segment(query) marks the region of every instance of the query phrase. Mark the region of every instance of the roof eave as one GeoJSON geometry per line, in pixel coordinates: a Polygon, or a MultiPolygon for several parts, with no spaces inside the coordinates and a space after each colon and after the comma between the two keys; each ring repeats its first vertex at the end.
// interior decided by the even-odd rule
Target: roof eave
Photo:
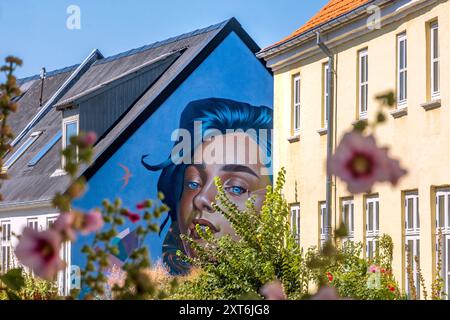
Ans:
{"type": "Polygon", "coordinates": [[[316,37],[316,32],[324,32],[329,31],[343,24],[351,21],[361,16],[367,12],[367,8],[374,5],[381,6],[393,1],[394,0],[374,0],[365,4],[331,20],[323,23],[296,36],[292,38],[278,44],[269,47],[264,49],[257,53],[258,58],[267,60],[276,55],[288,49],[305,42],[311,39],[316,37]]]}

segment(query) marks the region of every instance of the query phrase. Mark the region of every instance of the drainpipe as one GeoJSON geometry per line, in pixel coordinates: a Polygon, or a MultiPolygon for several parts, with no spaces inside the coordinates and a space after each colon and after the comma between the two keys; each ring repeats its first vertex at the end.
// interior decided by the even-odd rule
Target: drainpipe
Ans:
{"type": "MultiPolygon", "coordinates": [[[[316,34],[317,38],[317,44],[323,52],[329,59],[328,66],[327,82],[328,92],[327,100],[326,102],[328,106],[327,121],[327,162],[329,158],[330,159],[333,153],[333,127],[334,119],[333,121],[334,110],[333,106],[334,96],[334,56],[327,46],[323,43],[320,36],[319,30],[316,34]]],[[[326,205],[327,223],[331,226],[332,208],[332,176],[327,169],[326,186],[326,205]]],[[[327,239],[331,233],[331,230],[327,230],[327,239]]]]}

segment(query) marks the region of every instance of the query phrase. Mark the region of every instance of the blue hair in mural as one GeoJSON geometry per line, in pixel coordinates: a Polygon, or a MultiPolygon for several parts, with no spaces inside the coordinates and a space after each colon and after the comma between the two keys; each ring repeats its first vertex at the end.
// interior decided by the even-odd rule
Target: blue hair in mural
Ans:
{"type": "MultiPolygon", "coordinates": [[[[180,162],[174,161],[173,154],[161,164],[151,165],[146,161],[148,155],[142,156],[141,162],[149,171],[161,171],[158,183],[158,191],[162,192],[165,197],[164,201],[170,208],[169,214],[161,227],[161,231],[170,219],[171,223],[169,231],[163,243],[163,260],[173,274],[184,274],[189,270],[189,266],[176,255],[176,251],[181,250],[191,256],[196,255],[180,237],[180,234],[185,234],[195,240],[200,240],[194,226],[208,227],[219,236],[225,234],[234,235],[229,222],[223,217],[219,217],[217,213],[213,214],[211,206],[215,196],[213,177],[219,176],[230,199],[236,203],[242,203],[248,199],[250,195],[264,194],[262,198],[256,201],[256,206],[261,206],[264,198],[265,187],[271,183],[271,137],[273,125],[272,114],[272,109],[264,106],[253,106],[249,104],[221,98],[209,98],[190,102],[181,114],[180,123],[180,129],[189,133],[190,140],[188,144],[190,150],[180,152],[180,157],[187,161],[180,162]],[[268,161],[264,162],[252,162],[247,160],[251,157],[246,150],[245,161],[228,161],[212,165],[203,162],[197,163],[190,161],[195,154],[207,150],[212,141],[208,139],[208,132],[213,131],[221,133],[225,137],[231,134],[233,139],[240,137],[249,138],[252,142],[246,142],[247,149],[251,149],[251,144],[255,145],[259,152],[263,153],[268,161]],[[196,123],[201,123],[201,141],[196,141],[197,130],[196,123]],[[262,169],[266,169],[266,173],[261,175],[262,169]]],[[[187,143],[181,139],[174,144],[174,149],[181,143],[187,143]]]]}

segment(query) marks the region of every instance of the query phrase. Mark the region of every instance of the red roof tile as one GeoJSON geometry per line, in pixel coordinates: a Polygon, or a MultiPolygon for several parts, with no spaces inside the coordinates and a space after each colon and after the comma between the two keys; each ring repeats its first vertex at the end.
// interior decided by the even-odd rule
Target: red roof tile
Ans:
{"type": "Polygon", "coordinates": [[[292,39],[299,35],[304,33],[322,24],[330,21],[359,7],[367,3],[371,0],[330,0],[323,8],[304,25],[300,28],[287,37],[267,48],[269,48],[292,39]]]}

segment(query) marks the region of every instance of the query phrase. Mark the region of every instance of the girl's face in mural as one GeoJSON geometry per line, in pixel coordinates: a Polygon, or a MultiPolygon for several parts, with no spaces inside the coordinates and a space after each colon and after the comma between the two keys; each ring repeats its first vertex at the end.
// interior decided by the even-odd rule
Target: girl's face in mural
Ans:
{"type": "MultiPolygon", "coordinates": [[[[229,221],[221,214],[215,212],[211,205],[215,200],[217,189],[214,182],[214,177],[219,177],[227,194],[228,198],[236,204],[242,211],[245,207],[245,202],[251,197],[255,197],[255,206],[257,210],[261,209],[265,196],[265,188],[271,183],[270,178],[267,174],[267,168],[261,163],[259,155],[256,161],[251,161],[250,153],[259,150],[259,146],[251,137],[244,133],[233,133],[222,137],[222,139],[215,139],[203,143],[201,148],[197,148],[194,155],[194,160],[202,156],[203,164],[194,164],[187,167],[185,172],[183,192],[178,208],[178,220],[180,232],[195,240],[200,245],[203,241],[198,235],[195,229],[197,224],[203,227],[207,227],[218,237],[229,235],[236,239],[237,237],[229,221]],[[238,161],[233,157],[224,156],[224,161],[220,164],[211,160],[210,150],[225,150],[223,144],[226,139],[231,138],[241,142],[245,141],[245,157],[245,161],[238,161]]],[[[195,252],[189,248],[188,244],[183,241],[184,249],[188,255],[195,256],[195,252]]]]}

